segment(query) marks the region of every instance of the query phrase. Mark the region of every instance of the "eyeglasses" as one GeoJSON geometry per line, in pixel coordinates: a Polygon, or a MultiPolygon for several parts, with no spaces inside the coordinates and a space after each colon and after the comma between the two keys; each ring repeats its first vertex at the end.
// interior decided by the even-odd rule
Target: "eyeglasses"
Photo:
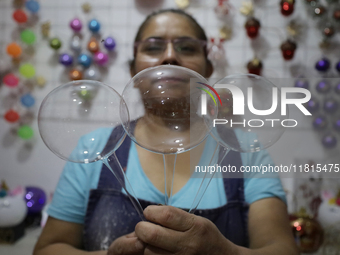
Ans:
{"type": "Polygon", "coordinates": [[[189,38],[166,39],[156,38],[150,38],[143,41],[139,41],[134,44],[135,48],[135,55],[139,50],[139,52],[148,56],[158,58],[162,56],[167,48],[168,44],[172,43],[174,51],[182,57],[190,58],[200,56],[203,54],[206,54],[206,41],[197,39],[189,38]]]}

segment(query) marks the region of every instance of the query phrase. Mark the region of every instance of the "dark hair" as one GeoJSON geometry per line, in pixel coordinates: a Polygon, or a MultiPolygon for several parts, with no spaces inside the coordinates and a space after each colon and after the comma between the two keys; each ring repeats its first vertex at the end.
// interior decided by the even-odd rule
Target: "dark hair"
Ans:
{"type": "MultiPolygon", "coordinates": [[[[144,30],[152,18],[160,14],[167,13],[173,13],[181,15],[185,17],[191,22],[194,27],[196,32],[197,32],[197,37],[202,40],[207,41],[207,37],[204,30],[203,29],[191,15],[180,9],[162,9],[148,15],[138,29],[138,31],[135,38],[134,43],[138,42],[141,38],[144,31],[144,30]]],[[[135,51],[136,49],[134,47],[134,56],[133,60],[130,61],[130,67],[134,65],[135,59],[135,51]]],[[[205,55],[207,55],[206,52],[205,55]]]]}

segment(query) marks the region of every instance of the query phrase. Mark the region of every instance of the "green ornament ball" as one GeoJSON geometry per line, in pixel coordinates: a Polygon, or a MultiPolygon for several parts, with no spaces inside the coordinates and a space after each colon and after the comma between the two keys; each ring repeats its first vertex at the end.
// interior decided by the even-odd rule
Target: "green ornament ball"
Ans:
{"type": "Polygon", "coordinates": [[[24,77],[27,78],[31,78],[35,76],[35,69],[33,65],[29,64],[22,64],[19,69],[19,73],[24,77]]]}
{"type": "Polygon", "coordinates": [[[84,89],[78,92],[78,96],[84,100],[91,100],[93,97],[93,95],[91,91],[84,89]]]}
{"type": "Polygon", "coordinates": [[[52,49],[57,50],[60,48],[61,48],[62,44],[60,40],[58,39],[60,38],[52,38],[49,43],[49,44],[52,49]]]}
{"type": "Polygon", "coordinates": [[[22,31],[20,35],[22,41],[27,44],[30,45],[34,43],[36,39],[34,32],[29,29],[26,29],[22,31]]]}
{"type": "Polygon", "coordinates": [[[28,140],[28,139],[32,138],[34,133],[32,128],[31,127],[27,125],[25,125],[21,126],[18,130],[18,136],[24,140],[28,140]]]}

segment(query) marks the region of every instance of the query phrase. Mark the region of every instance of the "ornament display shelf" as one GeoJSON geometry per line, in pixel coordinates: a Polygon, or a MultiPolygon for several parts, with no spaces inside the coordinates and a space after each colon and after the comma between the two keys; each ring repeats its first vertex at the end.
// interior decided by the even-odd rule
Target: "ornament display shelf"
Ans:
{"type": "Polygon", "coordinates": [[[33,252],[34,246],[38,239],[42,230],[40,227],[38,228],[29,228],[25,230],[25,235],[16,242],[13,244],[0,244],[0,254],[22,255],[28,255],[33,254],[33,252]]]}

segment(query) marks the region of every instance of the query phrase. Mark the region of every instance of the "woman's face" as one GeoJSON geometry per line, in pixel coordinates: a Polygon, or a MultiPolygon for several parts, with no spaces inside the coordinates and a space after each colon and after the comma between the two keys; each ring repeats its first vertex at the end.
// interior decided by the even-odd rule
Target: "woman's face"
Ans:
{"type": "MultiPolygon", "coordinates": [[[[207,61],[205,53],[203,49],[203,44],[200,52],[195,54],[184,55],[178,51],[174,50],[173,43],[168,43],[162,54],[152,55],[143,51],[143,45],[137,45],[134,66],[131,67],[131,75],[133,76],[144,69],[155,66],[168,64],[182,66],[195,71],[207,78],[212,74],[213,69],[210,62],[207,61]]],[[[148,23],[144,29],[141,36],[140,41],[159,39],[171,40],[183,38],[186,39],[198,39],[194,26],[188,18],[182,15],[174,13],[162,13],[152,18],[148,23]]]]}

